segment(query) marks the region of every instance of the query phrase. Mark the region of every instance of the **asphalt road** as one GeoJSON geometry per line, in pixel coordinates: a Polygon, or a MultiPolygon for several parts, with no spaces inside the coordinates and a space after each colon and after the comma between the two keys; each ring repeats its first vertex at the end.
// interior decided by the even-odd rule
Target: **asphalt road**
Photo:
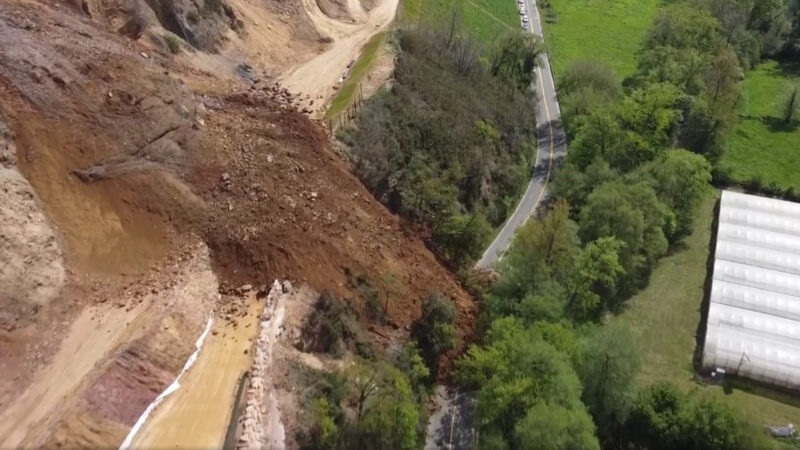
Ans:
{"type": "MultiPolygon", "coordinates": [[[[567,148],[565,135],[560,119],[560,110],[556,96],[553,78],[548,57],[546,53],[541,56],[539,65],[536,70],[536,91],[538,99],[536,109],[537,137],[537,161],[530,181],[523,196],[512,215],[508,218],[503,227],[477,263],[475,267],[484,269],[492,267],[509,247],[518,228],[526,222],[546,195],[546,189],[555,165],[566,156],[567,148]]],[[[530,32],[544,39],[539,12],[534,0],[523,0],[531,23],[530,32]]]]}
{"type": "Polygon", "coordinates": [[[436,450],[440,449],[457,450],[470,450],[474,448],[477,436],[474,428],[476,403],[475,397],[468,393],[460,392],[457,388],[450,386],[446,387],[439,385],[433,398],[437,406],[435,411],[429,418],[425,450],[436,450]]]}
{"type": "MultiPolygon", "coordinates": [[[[560,111],[555,92],[555,87],[547,54],[543,54],[536,72],[536,92],[539,100],[536,107],[537,139],[537,161],[530,181],[522,198],[514,211],[476,265],[479,268],[490,268],[497,262],[510,245],[517,229],[526,222],[536,209],[546,194],[546,189],[554,168],[567,154],[566,138],[560,119],[560,111]]],[[[454,450],[464,450],[474,448],[477,437],[474,422],[476,399],[469,393],[464,393],[453,387],[438,386],[435,398],[437,406],[429,421],[425,450],[445,449],[454,450]]],[[[524,0],[531,25],[530,31],[543,39],[543,35],[540,17],[534,0],[524,0]]]]}

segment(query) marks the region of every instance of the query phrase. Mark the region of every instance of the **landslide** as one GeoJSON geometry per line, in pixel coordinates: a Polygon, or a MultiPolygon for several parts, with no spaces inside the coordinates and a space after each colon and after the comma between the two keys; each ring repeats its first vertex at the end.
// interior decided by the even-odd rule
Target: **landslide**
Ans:
{"type": "Polygon", "coordinates": [[[391,344],[382,336],[407,335],[413,321],[419,317],[422,298],[432,290],[452,297],[458,309],[458,331],[466,337],[475,322],[475,305],[418,238],[408,233],[400,220],[375,201],[331,148],[325,130],[291,105],[297,101],[283,88],[271,83],[219,78],[149,42],[118,33],[118,24],[90,17],[81,6],[53,0],[2,1],[0,8],[0,188],[10,205],[0,215],[0,250],[6,263],[0,268],[0,437],[0,446],[118,446],[140,413],[176,376],[210,314],[231,300],[231,291],[242,284],[267,285],[278,278],[304,282],[319,292],[329,290],[351,300],[361,315],[365,310],[349,280],[353,273],[367,278],[387,302],[387,322],[370,328],[378,345],[391,344]]]}

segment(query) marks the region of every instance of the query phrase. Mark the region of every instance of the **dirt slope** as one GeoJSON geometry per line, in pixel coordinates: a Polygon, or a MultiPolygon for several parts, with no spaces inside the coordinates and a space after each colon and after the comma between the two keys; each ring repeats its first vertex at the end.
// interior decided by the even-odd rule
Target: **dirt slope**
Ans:
{"type": "Polygon", "coordinates": [[[209,316],[231,320],[232,289],[242,284],[267,285],[277,278],[304,281],[316,291],[333,290],[362,306],[345,273],[364,274],[388,301],[389,324],[373,336],[377,343],[386,344],[381,335],[407,335],[407,327],[419,316],[421,299],[431,290],[442,291],[457,301],[461,333],[469,333],[476,315],[472,301],[416,237],[408,235],[400,221],[374,200],[331,149],[321,127],[289,106],[297,102],[285,90],[263,81],[253,83],[218,77],[213,71],[199,70],[188,54],[174,56],[145,39],[135,40],[118,32],[114,21],[88,16],[79,5],[53,0],[0,0],[0,189],[9,205],[0,216],[0,383],[0,446],[117,447],[145,407],[177,376],[209,316]]]}

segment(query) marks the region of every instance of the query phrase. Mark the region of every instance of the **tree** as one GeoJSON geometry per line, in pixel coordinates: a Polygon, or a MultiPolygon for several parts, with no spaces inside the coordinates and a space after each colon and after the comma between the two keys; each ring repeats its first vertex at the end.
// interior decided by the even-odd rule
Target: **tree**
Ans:
{"type": "Polygon", "coordinates": [[[670,144],[672,134],[681,117],[679,104],[683,99],[683,93],[674,85],[666,83],[652,83],[635,90],[620,103],[617,109],[617,115],[621,129],[625,131],[623,142],[610,150],[606,157],[612,167],[625,171],[632,169],[643,163],[653,159],[670,144]]]}
{"type": "Polygon", "coordinates": [[[677,49],[696,49],[702,53],[709,53],[720,44],[719,31],[719,23],[706,9],[694,7],[684,3],[676,3],[661,9],[647,35],[644,46],[646,50],[658,47],[673,47],[677,49]]]}
{"type": "Polygon", "coordinates": [[[594,433],[594,425],[588,413],[583,409],[578,408],[572,409],[557,404],[539,403],[530,408],[523,419],[516,424],[514,436],[516,444],[514,448],[522,450],[586,450],[601,449],[594,433]]]}
{"type": "Polygon", "coordinates": [[[711,179],[711,165],[704,157],[682,149],[674,149],[668,151],[663,157],[648,167],[654,181],[653,187],[657,188],[660,199],[670,207],[675,214],[679,235],[690,231],[692,214],[695,206],[709,186],[711,179]]]}
{"type": "Polygon", "coordinates": [[[600,185],[588,196],[586,204],[581,211],[580,222],[580,235],[586,243],[602,237],[614,237],[626,244],[619,250],[619,261],[625,271],[618,291],[623,297],[641,286],[649,269],[655,261],[666,253],[668,246],[667,238],[675,233],[675,216],[669,207],[659,200],[653,188],[646,181],[625,180],[629,182],[613,181],[600,185]]]}
{"type": "Polygon", "coordinates": [[[800,89],[798,86],[794,86],[789,92],[784,100],[782,110],[782,118],[784,123],[788,124],[792,122],[795,118],[800,104],[800,89]]]}
{"type": "MultiPolygon", "coordinates": [[[[580,116],[590,115],[597,110],[607,109],[607,105],[616,101],[621,93],[621,86],[618,78],[612,69],[601,60],[584,59],[572,62],[559,79],[559,92],[561,107],[563,112],[562,117],[570,122],[579,120],[580,116]]],[[[571,128],[571,123],[565,124],[567,129],[571,128]]]]}
{"type": "Polygon", "coordinates": [[[503,35],[495,45],[491,58],[490,69],[493,76],[499,76],[506,79],[520,90],[525,91],[529,90],[534,76],[534,72],[539,56],[544,51],[540,39],[530,33],[525,33],[518,31],[511,31],[503,35]]]}
{"type": "Polygon", "coordinates": [[[680,88],[688,95],[698,95],[704,87],[703,75],[708,65],[708,56],[697,49],[691,48],[678,48],[670,46],[659,46],[643,50],[637,59],[637,72],[634,77],[635,85],[640,86],[650,83],[668,83],[680,88]]]}
{"type": "Polygon", "coordinates": [[[619,261],[619,252],[625,244],[620,240],[614,237],[602,237],[589,243],[584,247],[576,258],[575,265],[568,284],[569,295],[566,306],[572,317],[578,320],[594,317],[601,308],[601,292],[607,298],[612,297],[618,277],[625,272],[619,261]]]}
{"type": "Polygon", "coordinates": [[[580,227],[581,235],[584,241],[591,241],[603,237],[612,237],[616,238],[625,244],[620,253],[620,260],[626,271],[633,269],[635,256],[642,249],[645,224],[644,214],[629,201],[625,192],[626,188],[621,182],[608,182],[599,186],[588,196],[586,205],[581,209],[580,227]]]}
{"type": "Polygon", "coordinates": [[[607,443],[618,440],[618,434],[627,417],[633,400],[634,386],[634,378],[639,366],[639,361],[632,334],[629,329],[618,322],[602,326],[590,333],[584,341],[581,360],[578,369],[583,386],[582,400],[587,406],[598,427],[598,433],[602,441],[607,443]]]}
{"type": "Polygon", "coordinates": [[[624,132],[617,117],[616,118],[612,109],[599,109],[593,113],[575,120],[574,133],[570,146],[570,156],[569,160],[579,168],[584,169],[591,163],[599,158],[606,159],[613,152],[623,145],[624,137],[624,132]]]}
{"type": "Polygon", "coordinates": [[[739,81],[743,76],[737,55],[730,47],[722,47],[711,61],[706,76],[706,98],[712,115],[717,122],[728,125],[733,122],[735,105],[739,96],[739,81]]]}
{"type": "Polygon", "coordinates": [[[580,402],[580,386],[579,381],[566,356],[548,343],[538,338],[533,330],[524,328],[515,318],[503,318],[493,322],[486,336],[485,346],[472,346],[463,358],[458,361],[456,375],[458,381],[467,388],[477,389],[479,430],[499,430],[507,444],[514,442],[517,423],[525,416],[530,408],[539,403],[560,405],[572,410],[579,410],[584,407],[580,402]]]}
{"type": "Polygon", "coordinates": [[[367,383],[357,383],[362,379],[366,379],[375,387],[370,387],[369,394],[362,400],[361,396],[362,390],[357,390],[359,410],[358,421],[356,425],[358,436],[354,445],[349,447],[397,449],[408,450],[416,449],[418,440],[417,427],[419,420],[419,410],[410,386],[404,375],[397,369],[386,363],[379,363],[368,366],[367,373],[358,373],[356,386],[362,386],[367,383]]]}
{"type": "Polygon", "coordinates": [[[530,221],[521,227],[516,235],[511,249],[504,259],[500,268],[501,276],[496,289],[497,294],[518,302],[527,295],[536,293],[548,280],[564,281],[572,268],[572,260],[578,247],[577,228],[569,217],[569,206],[566,201],[560,199],[541,221],[530,221]]]}
{"type": "Polygon", "coordinates": [[[605,61],[594,59],[581,59],[571,62],[565,70],[563,75],[559,79],[559,93],[570,94],[583,89],[590,88],[601,95],[610,100],[616,99],[621,93],[621,88],[619,80],[612,68],[605,61]]]}
{"type": "Polygon", "coordinates": [[[626,435],[630,445],[619,445],[623,447],[644,448],[655,450],[682,448],[688,448],[700,450],[721,450],[760,449],[773,448],[771,444],[763,433],[754,426],[746,422],[736,411],[709,397],[696,392],[686,395],[670,383],[659,383],[648,388],[640,393],[632,409],[626,425],[626,435]]]}
{"type": "Polygon", "coordinates": [[[450,216],[444,223],[435,230],[435,240],[442,249],[441,252],[445,259],[450,262],[456,267],[464,267],[478,258],[490,242],[492,229],[485,216],[480,212],[472,214],[450,216]]]}
{"type": "Polygon", "coordinates": [[[422,315],[416,323],[411,335],[418,341],[425,358],[431,367],[441,353],[448,351],[456,347],[458,338],[455,326],[456,312],[451,300],[436,292],[432,292],[425,297],[422,306],[422,315]]]}
{"type": "Polygon", "coordinates": [[[584,205],[588,196],[594,188],[604,183],[618,178],[618,172],[610,167],[609,163],[600,156],[596,156],[592,162],[584,169],[580,169],[570,160],[560,167],[554,176],[550,189],[551,197],[558,199],[562,198],[568,200],[571,210],[571,215],[575,215],[584,205]]]}
{"type": "Polygon", "coordinates": [[[345,370],[332,372],[321,372],[316,383],[308,387],[313,399],[308,410],[312,423],[309,430],[298,432],[298,444],[300,448],[307,449],[383,448],[397,450],[411,450],[417,448],[418,436],[417,429],[420,419],[419,406],[406,376],[397,368],[386,362],[372,362],[358,359],[345,370]]]}
{"type": "Polygon", "coordinates": [[[427,393],[427,386],[430,381],[430,370],[421,354],[420,350],[416,342],[411,339],[403,348],[397,356],[397,360],[396,365],[406,376],[412,388],[417,395],[417,400],[420,404],[424,403],[427,393]]]}

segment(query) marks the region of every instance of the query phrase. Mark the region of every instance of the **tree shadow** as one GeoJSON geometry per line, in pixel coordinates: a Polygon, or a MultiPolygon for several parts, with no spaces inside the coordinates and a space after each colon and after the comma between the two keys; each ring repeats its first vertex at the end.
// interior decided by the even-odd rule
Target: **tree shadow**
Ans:
{"type": "Polygon", "coordinates": [[[696,373],[703,374],[702,357],[704,348],[706,329],[710,303],[711,288],[713,281],[713,271],[714,267],[721,198],[720,196],[716,201],[713,211],[713,219],[711,225],[710,241],[708,246],[709,252],[706,263],[706,277],[704,282],[703,297],[699,308],[700,312],[700,317],[695,334],[695,340],[696,344],[693,359],[693,363],[696,373]]]}
{"type": "Polygon", "coordinates": [[[778,133],[789,133],[793,132],[798,129],[798,126],[800,126],[800,121],[796,120],[792,120],[787,122],[780,118],[768,116],[761,119],[764,124],[769,128],[771,132],[778,133]]]}
{"type": "Polygon", "coordinates": [[[800,61],[796,61],[783,59],[778,59],[780,60],[776,60],[777,64],[774,68],[770,69],[770,73],[771,75],[787,77],[800,77],[800,61]]]}

